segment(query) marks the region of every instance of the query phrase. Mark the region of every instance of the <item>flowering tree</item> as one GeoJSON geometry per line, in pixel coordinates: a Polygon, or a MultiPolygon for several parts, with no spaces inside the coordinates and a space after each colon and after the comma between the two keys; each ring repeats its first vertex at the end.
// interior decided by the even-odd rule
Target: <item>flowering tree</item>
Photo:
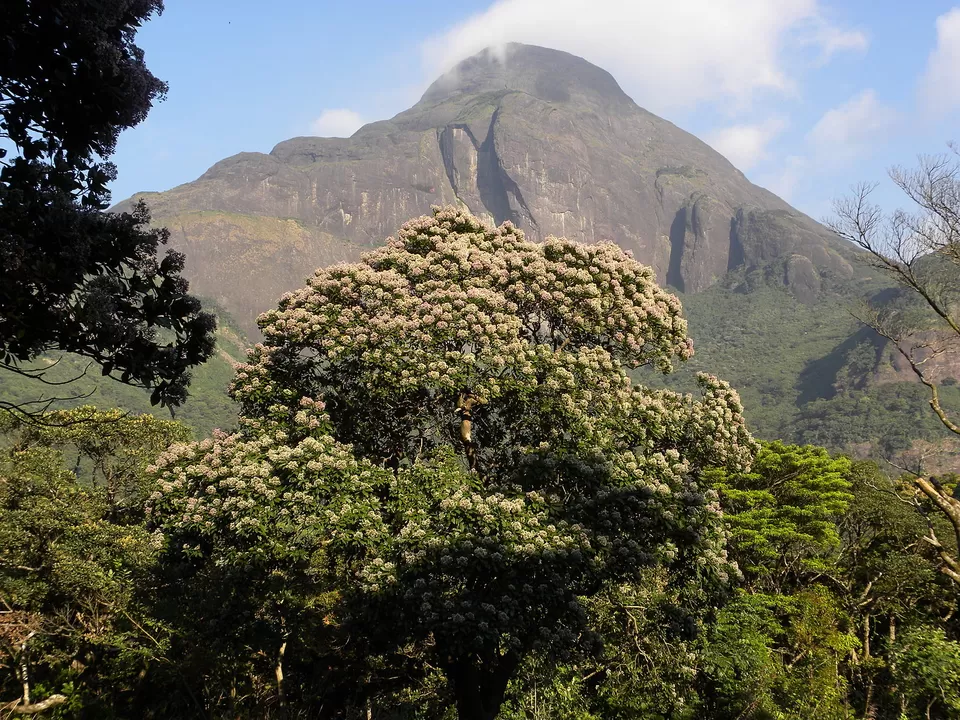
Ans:
{"type": "MultiPolygon", "coordinates": [[[[700,376],[701,398],[634,385],[627,371],[650,364],[665,372],[693,353],[678,299],[658,287],[653,273],[612,244],[582,245],[559,238],[533,243],[508,222],[494,230],[458,209],[437,207],[432,215],[411,221],[384,247],[355,264],[325,268],[259,320],[265,339],[238,369],[232,392],[242,409],[238,433],[174,448],[158,464],[159,485],[150,510],[169,538],[171,551],[220,568],[260,568],[261,576],[280,577],[303,598],[335,586],[340,601],[332,622],[352,629],[374,653],[402,649],[442,669],[451,686],[461,718],[494,719],[519,661],[535,654],[549,659],[590,643],[583,600],[650,567],[664,568],[679,581],[692,575],[722,581],[733,568],[726,560],[715,494],[698,489],[698,473],[710,466],[744,471],[755,452],[736,393],[715,377],[700,376]]],[[[297,633],[290,612],[305,618],[309,604],[289,601],[266,615],[273,618],[278,694],[283,697],[281,662],[297,633]]],[[[265,608],[280,591],[263,594],[265,608]]]]}

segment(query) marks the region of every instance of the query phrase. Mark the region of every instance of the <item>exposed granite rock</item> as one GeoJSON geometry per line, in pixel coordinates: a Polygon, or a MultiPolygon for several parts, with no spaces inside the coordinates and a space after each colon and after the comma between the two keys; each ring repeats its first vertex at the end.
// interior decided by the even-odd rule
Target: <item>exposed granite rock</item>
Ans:
{"type": "Polygon", "coordinates": [[[791,255],[786,264],[785,277],[786,283],[798,300],[806,304],[812,304],[818,297],[821,287],[820,275],[811,259],[803,255],[791,255]]]}
{"type": "Polygon", "coordinates": [[[508,46],[504,61],[487,52],[471,57],[432,85],[415,106],[391,119],[366,125],[349,139],[302,137],[281,142],[269,154],[242,153],[217,163],[196,181],[147,197],[157,222],[171,226],[174,246],[188,250],[188,274],[200,292],[214,296],[249,330],[258,311],[272,306],[280,292],[300,286],[315,266],[354,257],[363,249],[378,246],[408,218],[428,212],[432,204],[462,203],[473,213],[497,223],[510,219],[537,240],[552,234],[587,242],[613,240],[656,269],[661,281],[691,293],[711,286],[729,270],[796,255],[786,281],[806,299],[817,293],[820,273],[849,274],[851,250],[816,223],[764,189],[755,186],[718,153],[692,135],[638,107],[607,72],[568,53],[516,44],[508,46]],[[256,218],[273,223],[267,233],[256,218]]]}

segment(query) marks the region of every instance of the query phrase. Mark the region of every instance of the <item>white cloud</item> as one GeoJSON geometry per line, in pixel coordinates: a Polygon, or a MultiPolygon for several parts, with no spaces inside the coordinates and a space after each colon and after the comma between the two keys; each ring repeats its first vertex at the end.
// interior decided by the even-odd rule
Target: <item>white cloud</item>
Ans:
{"type": "Polygon", "coordinates": [[[821,48],[820,63],[827,63],[837,52],[846,51],[866,52],[869,44],[866,34],[858,30],[844,30],[823,22],[818,24],[810,43],[821,48]]]}
{"type": "Polygon", "coordinates": [[[956,7],[948,12],[938,17],[936,21],[937,37],[936,47],[929,55],[925,72],[921,79],[920,88],[921,100],[925,110],[937,114],[943,114],[960,107],[960,7],[956,7]]]}
{"type": "Polygon", "coordinates": [[[786,120],[781,117],[775,117],[758,124],[740,124],[720,129],[709,134],[705,138],[706,142],[723,155],[736,167],[742,171],[747,171],[767,157],[766,146],[786,128],[786,120]]]}
{"type": "Polygon", "coordinates": [[[719,100],[743,108],[758,91],[791,91],[795,85],[787,69],[789,49],[812,44],[828,55],[840,50],[863,47],[867,39],[860,34],[836,28],[824,19],[820,0],[670,0],[497,0],[487,9],[423,43],[421,50],[425,70],[431,79],[452,68],[457,62],[487,47],[497,47],[513,41],[540,45],[577,54],[609,71],[639,104],[658,113],[670,108],[690,108],[702,101],[719,100]]]}
{"type": "Polygon", "coordinates": [[[349,137],[364,124],[360,114],[350,109],[325,109],[311,124],[310,129],[313,135],[324,137],[349,137]]]}
{"type": "Polygon", "coordinates": [[[819,50],[819,55],[815,62],[819,65],[827,63],[838,53],[846,51],[865,53],[869,45],[869,40],[865,32],[859,30],[841,28],[829,22],[824,16],[822,7],[818,12],[806,18],[797,25],[796,38],[797,46],[819,50]]]}
{"type": "Polygon", "coordinates": [[[760,185],[766,188],[788,202],[792,199],[795,189],[802,180],[806,178],[809,172],[808,159],[799,155],[788,155],[784,161],[782,168],[778,171],[758,179],[760,185]]]}
{"type": "Polygon", "coordinates": [[[890,137],[900,118],[899,113],[879,100],[874,90],[866,89],[843,103],[826,111],[807,134],[801,151],[785,157],[778,170],[759,176],[756,181],[787,201],[793,200],[798,189],[809,188],[812,181],[847,171],[858,158],[873,152],[890,137]]]}
{"type": "Polygon", "coordinates": [[[854,96],[844,103],[825,112],[808,134],[806,139],[819,165],[836,167],[848,164],[856,158],[875,148],[877,143],[885,140],[897,122],[898,114],[894,109],[880,102],[872,89],[867,89],[854,96]]]}

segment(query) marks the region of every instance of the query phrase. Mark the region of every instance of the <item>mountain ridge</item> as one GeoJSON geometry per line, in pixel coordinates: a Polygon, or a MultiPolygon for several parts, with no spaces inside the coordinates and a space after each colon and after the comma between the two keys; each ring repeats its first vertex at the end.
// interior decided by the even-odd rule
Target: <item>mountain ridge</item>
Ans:
{"type": "Polygon", "coordinates": [[[850,277],[854,252],[835,236],[770,192],[750,183],[732,164],[699,139],[636,105],[607,72],[569,53],[513,43],[500,55],[487,50],[467,59],[429,86],[418,103],[390,119],[367,124],[349,138],[292,138],[276,144],[270,153],[239,153],[215,164],[195,181],[147,197],[157,223],[171,228],[173,245],[188,254],[187,274],[200,293],[217,299],[249,333],[255,331],[254,319],[285,291],[298,287],[316,266],[355,258],[365,249],[378,246],[408,218],[425,213],[435,204],[458,204],[493,223],[511,220],[537,240],[555,234],[586,242],[613,240],[656,269],[661,282],[690,293],[712,287],[731,270],[785,259],[784,281],[799,299],[813,302],[825,276],[850,277]],[[244,256],[256,257],[257,267],[235,260],[244,256]]]}
{"type": "MultiPolygon", "coordinates": [[[[392,118],[364,125],[350,138],[292,138],[276,144],[270,153],[240,153],[216,163],[195,181],[147,196],[156,222],[170,228],[172,246],[185,252],[192,290],[215,301],[255,341],[257,314],[274,306],[281,293],[300,287],[318,266],[356,259],[363,251],[381,245],[406,219],[429,212],[432,205],[458,204],[493,223],[510,218],[536,240],[552,234],[583,241],[614,240],[657,271],[659,281],[680,292],[697,353],[680,374],[647,381],[694,389],[682,375],[702,370],[720,374],[742,392],[749,419],[760,437],[815,443],[858,454],[913,452],[918,443],[943,443],[941,429],[930,423],[922,388],[896,365],[896,354],[865,339],[849,308],[860,299],[883,289],[854,248],[773,194],[749,182],[730,162],[699,139],[636,105],[607,72],[565,52],[512,44],[501,56],[487,51],[470,58],[429,87],[417,104],[392,118]],[[906,407],[913,415],[908,428],[898,420],[906,407]]],[[[960,458],[948,452],[944,467],[960,470],[960,458]]]]}

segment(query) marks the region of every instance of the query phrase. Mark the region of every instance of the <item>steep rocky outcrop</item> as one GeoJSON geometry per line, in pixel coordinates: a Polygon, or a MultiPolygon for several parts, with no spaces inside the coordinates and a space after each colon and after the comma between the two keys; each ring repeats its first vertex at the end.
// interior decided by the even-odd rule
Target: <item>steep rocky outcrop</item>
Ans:
{"type": "Polygon", "coordinates": [[[215,164],[199,180],[147,197],[156,221],[172,228],[174,245],[188,251],[188,272],[198,292],[216,298],[249,329],[258,311],[270,307],[282,291],[299,286],[317,265],[349,259],[380,243],[408,218],[427,212],[432,204],[460,203],[496,223],[509,219],[537,239],[554,234],[587,242],[613,240],[656,269],[661,280],[689,293],[712,286],[731,269],[787,259],[785,280],[806,303],[816,297],[822,275],[849,275],[851,251],[820,226],[766,190],[752,184],[722,156],[695,137],[634,104],[608,72],[567,53],[525,45],[510,45],[502,56],[485,52],[466,60],[431,86],[415,106],[391,119],[366,125],[349,139],[302,137],[281,142],[269,154],[241,153],[215,164]]]}

